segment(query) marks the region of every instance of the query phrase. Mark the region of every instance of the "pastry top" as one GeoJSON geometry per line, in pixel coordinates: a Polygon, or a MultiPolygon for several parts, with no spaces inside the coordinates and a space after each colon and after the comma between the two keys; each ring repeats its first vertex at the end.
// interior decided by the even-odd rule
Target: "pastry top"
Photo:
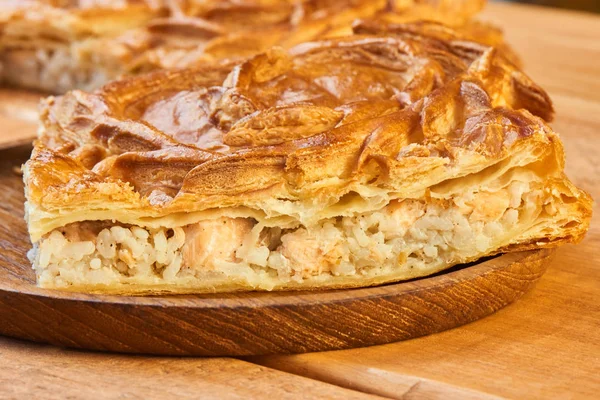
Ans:
{"type": "MultiPolygon", "coordinates": [[[[219,213],[230,216],[251,216],[267,224],[310,224],[324,218],[378,209],[394,198],[452,197],[468,186],[483,185],[503,173],[522,174],[526,180],[536,180],[581,205],[581,220],[589,219],[591,199],[564,177],[562,144],[547,124],[554,112],[548,95],[493,47],[465,40],[457,33],[433,23],[395,25],[393,33],[355,35],[301,44],[287,51],[277,47],[233,66],[225,64],[172,71],[163,71],[112,83],[93,93],[73,91],[61,97],[50,97],[42,104],[40,137],[25,170],[29,227],[33,242],[52,229],[80,220],[109,219],[131,224],[168,226],[219,213]]],[[[573,229],[572,237],[582,236],[586,223],[573,229]]]]}
{"type": "Polygon", "coordinates": [[[25,49],[50,48],[76,43],[74,51],[82,59],[89,59],[111,71],[111,76],[144,72],[156,69],[186,67],[202,62],[226,59],[243,59],[276,45],[287,48],[305,41],[351,33],[351,22],[356,19],[383,15],[395,22],[405,22],[423,18],[453,25],[463,24],[485,4],[480,0],[441,1],[437,0],[417,0],[389,2],[385,0],[136,0],[20,0],[10,2],[0,8],[0,49],[25,49]]]}
{"type": "Polygon", "coordinates": [[[353,32],[364,34],[410,34],[414,31],[418,33],[424,31],[440,40],[450,40],[457,41],[462,40],[473,41],[496,48],[496,49],[503,57],[517,66],[521,65],[520,59],[514,52],[511,47],[506,44],[504,40],[503,33],[500,29],[492,25],[478,21],[466,21],[458,26],[454,27],[448,27],[447,25],[433,21],[417,20],[409,23],[399,22],[403,19],[401,14],[387,12],[379,14],[370,18],[355,20],[353,24],[353,32]]]}

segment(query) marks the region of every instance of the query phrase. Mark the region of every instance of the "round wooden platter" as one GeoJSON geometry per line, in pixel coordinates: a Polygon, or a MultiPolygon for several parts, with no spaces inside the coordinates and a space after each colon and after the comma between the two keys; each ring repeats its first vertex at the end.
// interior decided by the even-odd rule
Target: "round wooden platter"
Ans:
{"type": "Polygon", "coordinates": [[[384,286],[360,289],[312,292],[249,293],[159,297],[133,297],[90,295],[39,289],[35,285],[35,277],[26,256],[29,243],[23,218],[23,188],[20,177],[12,171],[12,164],[20,164],[23,154],[11,150],[11,163],[1,154],[0,185],[0,277],[0,334],[8,336],[69,347],[105,351],[169,355],[232,356],[309,352],[369,346],[403,340],[438,332],[465,324],[487,316],[516,300],[529,290],[543,274],[553,254],[551,250],[511,253],[471,265],[459,267],[431,277],[384,286]]]}

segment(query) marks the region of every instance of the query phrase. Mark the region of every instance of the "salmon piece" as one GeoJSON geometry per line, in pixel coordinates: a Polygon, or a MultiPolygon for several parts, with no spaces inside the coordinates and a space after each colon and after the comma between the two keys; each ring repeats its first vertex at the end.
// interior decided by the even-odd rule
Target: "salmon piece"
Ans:
{"type": "Polygon", "coordinates": [[[58,230],[65,236],[65,238],[71,242],[76,242],[89,241],[96,243],[97,235],[104,229],[115,225],[109,221],[85,221],[81,222],[73,223],[62,227],[58,230]]]}
{"type": "Polygon", "coordinates": [[[301,228],[293,232],[283,235],[281,239],[282,243],[280,250],[282,255],[289,260],[294,274],[299,273],[304,278],[314,275],[318,275],[324,272],[330,272],[332,267],[338,264],[341,259],[341,254],[335,240],[325,242],[318,240],[315,236],[310,234],[306,229],[301,228]]]}
{"type": "Polygon", "coordinates": [[[495,193],[482,192],[475,195],[474,199],[471,203],[473,206],[473,211],[470,217],[470,221],[495,221],[501,218],[509,207],[511,198],[509,192],[506,190],[502,190],[495,193]]]}
{"type": "Polygon", "coordinates": [[[215,261],[218,260],[232,262],[236,259],[235,253],[237,249],[241,247],[245,238],[251,231],[255,223],[252,219],[244,218],[229,218],[223,217],[219,219],[204,221],[184,227],[186,242],[182,248],[183,260],[183,264],[191,268],[204,269],[214,269],[215,261]]]}

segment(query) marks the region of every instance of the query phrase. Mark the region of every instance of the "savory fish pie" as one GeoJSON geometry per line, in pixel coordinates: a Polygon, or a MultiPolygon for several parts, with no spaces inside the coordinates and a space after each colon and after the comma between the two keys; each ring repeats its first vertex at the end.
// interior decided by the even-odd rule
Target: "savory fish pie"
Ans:
{"type": "Polygon", "coordinates": [[[4,0],[0,6],[0,82],[62,94],[69,89],[94,89],[122,75],[135,75],[153,70],[188,67],[200,62],[243,59],[277,45],[287,48],[304,41],[350,33],[352,21],[358,18],[367,18],[382,14],[398,23],[423,18],[458,25],[463,24],[483,6],[483,0],[399,0],[391,2],[384,0],[4,0]]]}
{"type": "Polygon", "coordinates": [[[288,51],[276,47],[233,66],[207,66],[175,71],[162,71],[109,84],[92,93],[77,91],[47,99],[42,106],[40,135],[30,160],[25,165],[27,223],[34,247],[30,255],[41,287],[93,292],[132,293],[178,293],[247,290],[307,289],[367,286],[429,275],[454,265],[505,252],[551,247],[581,240],[591,220],[591,198],[565,177],[563,145],[548,124],[554,113],[549,95],[493,48],[441,33],[438,26],[421,23],[394,27],[382,34],[367,33],[300,44],[288,51]]]}

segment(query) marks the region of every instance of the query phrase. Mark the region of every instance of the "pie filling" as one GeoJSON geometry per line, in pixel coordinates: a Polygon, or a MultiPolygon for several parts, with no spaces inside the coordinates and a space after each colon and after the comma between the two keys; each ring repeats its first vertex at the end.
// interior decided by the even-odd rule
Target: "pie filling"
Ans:
{"type": "Polygon", "coordinates": [[[308,278],[319,276],[381,275],[402,269],[417,276],[424,271],[433,271],[491,253],[525,231],[541,212],[553,214],[551,201],[541,211],[537,205],[545,192],[542,188],[532,188],[529,183],[513,182],[508,186],[493,193],[484,191],[464,194],[451,200],[395,200],[379,211],[325,220],[316,226],[285,229],[266,227],[251,218],[219,218],[181,227],[154,229],[116,224],[109,221],[79,222],[53,231],[40,240],[31,254],[41,286],[61,287],[123,283],[144,283],[162,285],[193,280],[209,280],[222,277],[243,279],[251,283],[256,281],[261,288],[271,289],[266,282],[301,282],[308,278]]]}

